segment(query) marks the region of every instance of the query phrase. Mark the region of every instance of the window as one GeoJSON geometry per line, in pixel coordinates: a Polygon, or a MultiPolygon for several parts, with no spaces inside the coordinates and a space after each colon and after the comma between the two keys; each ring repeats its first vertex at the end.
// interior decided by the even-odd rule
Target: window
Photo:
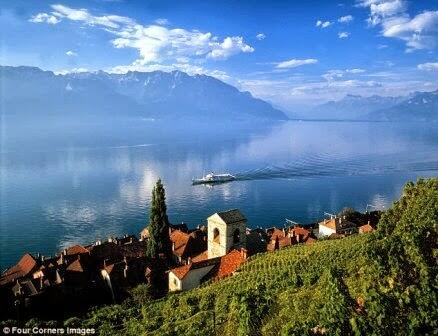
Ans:
{"type": "Polygon", "coordinates": [[[233,243],[235,244],[240,242],[240,230],[238,229],[236,229],[233,234],[233,243]]]}
{"type": "Polygon", "coordinates": [[[218,243],[220,242],[220,238],[219,231],[216,227],[213,231],[213,241],[218,243]]]}

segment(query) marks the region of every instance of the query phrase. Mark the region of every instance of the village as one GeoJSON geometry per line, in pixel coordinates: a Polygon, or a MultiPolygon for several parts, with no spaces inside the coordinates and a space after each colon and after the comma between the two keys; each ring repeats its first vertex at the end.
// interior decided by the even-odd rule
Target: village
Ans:
{"type": "Polygon", "coordinates": [[[251,228],[244,214],[238,208],[214,213],[206,219],[206,223],[191,229],[184,223],[168,225],[168,234],[171,244],[171,256],[170,261],[162,256],[157,259],[150,259],[146,253],[150,232],[149,227],[145,227],[138,236],[128,234],[118,238],[111,237],[104,241],[99,240],[87,246],[77,245],[68,247],[54,256],[47,257],[40,254],[34,255],[27,253],[14,265],[1,274],[0,280],[1,316],[13,318],[18,320],[36,315],[40,317],[51,316],[56,312],[62,316],[64,312],[77,313],[97,304],[107,304],[120,302],[129,296],[129,290],[140,284],[149,284],[156,287],[156,293],[162,296],[169,292],[176,292],[190,290],[208,281],[216,281],[233,275],[248,258],[258,253],[270,253],[299,244],[313,244],[319,239],[338,239],[354,234],[361,234],[373,231],[378,223],[377,212],[362,214],[356,222],[350,221],[351,214],[330,215],[315,224],[303,225],[287,220],[283,227],[251,228]]]}

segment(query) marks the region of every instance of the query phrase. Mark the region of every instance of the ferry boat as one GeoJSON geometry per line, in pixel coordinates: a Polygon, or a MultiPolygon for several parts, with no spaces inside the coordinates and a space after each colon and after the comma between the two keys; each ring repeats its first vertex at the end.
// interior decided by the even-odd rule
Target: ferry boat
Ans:
{"type": "Polygon", "coordinates": [[[200,184],[205,184],[222,183],[236,180],[236,177],[230,174],[215,174],[212,172],[198,179],[192,179],[192,183],[193,185],[200,184]]]}

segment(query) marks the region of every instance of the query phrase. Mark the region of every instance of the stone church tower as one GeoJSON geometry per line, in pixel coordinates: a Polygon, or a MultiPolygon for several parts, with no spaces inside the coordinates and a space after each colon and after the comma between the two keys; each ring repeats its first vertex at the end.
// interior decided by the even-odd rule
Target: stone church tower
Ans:
{"type": "Polygon", "coordinates": [[[228,253],[233,248],[237,249],[246,247],[246,228],[247,220],[238,209],[228,210],[229,211],[215,213],[207,219],[208,223],[208,258],[213,258],[222,256],[228,253]]]}

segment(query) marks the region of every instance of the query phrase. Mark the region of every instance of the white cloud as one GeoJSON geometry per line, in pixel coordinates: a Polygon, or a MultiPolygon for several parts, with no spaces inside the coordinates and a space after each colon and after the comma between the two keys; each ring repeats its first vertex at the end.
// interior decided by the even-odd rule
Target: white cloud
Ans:
{"type": "Polygon", "coordinates": [[[231,56],[241,53],[252,53],[255,49],[247,44],[241,36],[229,36],[221,40],[209,32],[201,32],[197,30],[187,30],[180,28],[171,29],[155,24],[144,26],[130,18],[116,15],[109,15],[99,16],[93,15],[86,9],[75,9],[62,5],[52,5],[52,15],[61,20],[66,19],[79,22],[86,25],[99,27],[116,36],[111,42],[115,48],[132,48],[138,50],[140,57],[131,65],[135,67],[156,63],[172,63],[185,58],[189,58],[193,61],[209,59],[226,59],[231,56]]]}
{"type": "Polygon", "coordinates": [[[338,19],[338,22],[343,23],[348,23],[354,20],[354,17],[351,15],[345,15],[347,16],[343,16],[338,19]]]}
{"type": "Polygon", "coordinates": [[[114,29],[118,28],[122,25],[134,24],[134,22],[131,18],[115,15],[111,15],[97,16],[90,14],[87,9],[74,9],[60,4],[56,4],[51,6],[54,11],[51,13],[60,19],[68,19],[74,21],[79,21],[91,26],[101,26],[114,29]]]}
{"type": "Polygon", "coordinates": [[[169,20],[165,18],[159,18],[154,21],[154,22],[159,25],[167,25],[169,24],[169,20]]]}
{"type": "Polygon", "coordinates": [[[346,69],[345,72],[355,74],[363,73],[367,71],[366,70],[358,68],[355,68],[351,69],[346,69]]]}
{"type": "Polygon", "coordinates": [[[276,64],[276,68],[283,69],[293,68],[304,65],[310,64],[314,64],[318,62],[318,60],[316,59],[291,59],[291,60],[280,62],[276,64]]]}
{"type": "Polygon", "coordinates": [[[251,53],[255,49],[245,43],[242,37],[226,37],[221,44],[217,42],[212,40],[208,42],[210,51],[206,54],[208,58],[219,59],[226,59],[231,56],[237,54],[241,52],[246,53],[251,53]]]}
{"type": "Polygon", "coordinates": [[[77,56],[79,55],[75,52],[71,50],[70,50],[66,52],[66,55],[72,57],[77,56]]]}
{"type": "Polygon", "coordinates": [[[400,39],[406,42],[407,50],[410,51],[417,49],[434,49],[438,47],[438,11],[425,11],[411,19],[406,17],[395,17],[387,20],[382,23],[383,30],[382,31],[383,35],[387,37],[391,37],[400,39]]]}
{"type": "Polygon", "coordinates": [[[338,36],[340,39],[348,38],[350,35],[350,33],[348,32],[340,32],[339,31],[338,36]]]}
{"type": "Polygon", "coordinates": [[[262,40],[266,38],[266,35],[264,33],[260,33],[256,35],[256,37],[258,40],[262,40]]]}
{"type": "Polygon", "coordinates": [[[375,26],[379,25],[383,36],[391,38],[396,38],[405,41],[408,52],[419,49],[434,49],[438,47],[438,11],[425,11],[412,17],[407,13],[407,2],[403,0],[360,0],[357,6],[369,8],[370,12],[368,22],[371,26],[375,26]]]}
{"type": "Polygon", "coordinates": [[[40,13],[33,16],[29,19],[29,22],[38,23],[45,23],[54,25],[55,24],[59,23],[61,20],[57,17],[54,15],[49,14],[45,13],[40,13]]]}
{"type": "Polygon", "coordinates": [[[428,71],[437,71],[438,69],[438,62],[434,62],[436,63],[428,63],[418,64],[417,67],[419,70],[428,71]]]}
{"type": "Polygon", "coordinates": [[[338,70],[340,69],[334,70],[330,70],[323,74],[322,77],[329,82],[337,80],[344,77],[346,74],[355,75],[353,74],[358,74],[366,72],[366,70],[358,68],[351,68],[353,69],[338,70]]]}
{"type": "Polygon", "coordinates": [[[332,22],[328,21],[324,21],[318,20],[317,21],[315,25],[317,27],[326,28],[330,26],[331,24],[332,26],[332,22]]]}

